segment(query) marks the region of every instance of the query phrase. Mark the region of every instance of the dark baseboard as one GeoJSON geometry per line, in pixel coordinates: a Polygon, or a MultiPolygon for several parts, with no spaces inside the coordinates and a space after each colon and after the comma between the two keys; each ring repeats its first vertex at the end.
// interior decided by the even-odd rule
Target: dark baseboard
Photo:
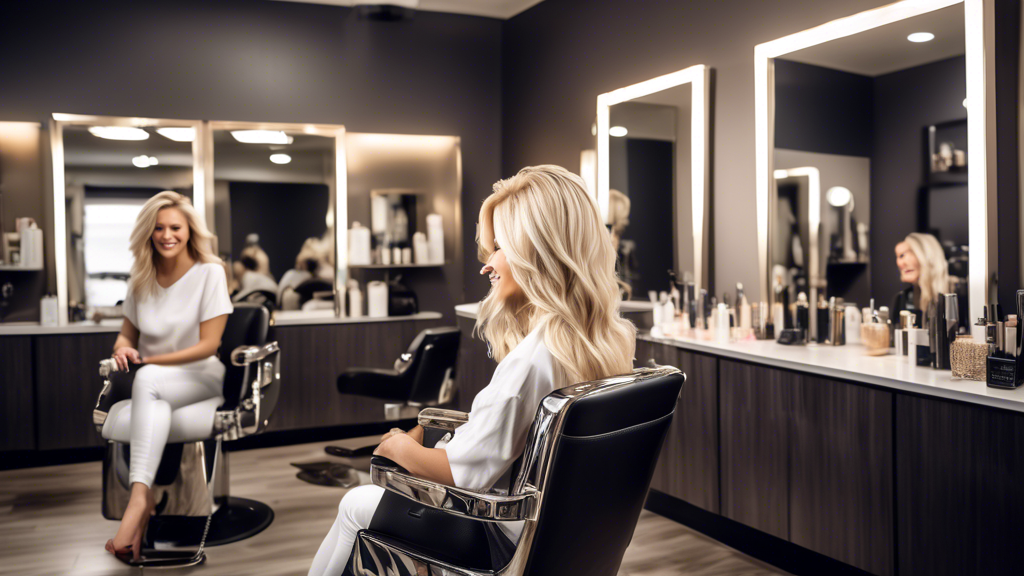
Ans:
{"type": "Polygon", "coordinates": [[[797,576],[819,576],[825,574],[832,576],[872,576],[870,573],[716,514],[706,511],[674,497],[651,489],[644,508],[675,521],[754,558],[797,576]]]}
{"type": "MultiPolygon", "coordinates": [[[[416,418],[411,419],[365,424],[346,425],[309,429],[268,432],[223,444],[225,451],[233,452],[246,450],[343,439],[383,434],[395,426],[407,430],[416,425],[416,418]]],[[[53,450],[24,450],[0,452],[0,470],[8,470],[59,465],[102,460],[106,447],[86,447],[80,448],[53,450]]]]}

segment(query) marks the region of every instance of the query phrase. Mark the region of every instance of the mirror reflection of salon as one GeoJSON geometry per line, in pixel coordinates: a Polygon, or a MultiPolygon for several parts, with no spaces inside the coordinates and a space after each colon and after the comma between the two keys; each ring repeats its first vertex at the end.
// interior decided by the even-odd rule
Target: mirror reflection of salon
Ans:
{"type": "MultiPolygon", "coordinates": [[[[928,304],[920,301],[922,290],[893,261],[894,246],[905,244],[909,233],[933,235],[936,248],[918,257],[944,259],[950,278],[944,293],[959,292],[961,318],[967,318],[967,172],[970,158],[967,148],[966,78],[963,5],[956,5],[789,54],[774,60],[775,128],[774,170],[814,168],[819,175],[816,219],[807,214],[812,205],[800,179],[778,179],[775,225],[772,282],[781,281],[791,300],[807,286],[817,287],[823,298],[839,297],[865,308],[873,297],[877,306],[894,306],[890,317],[898,318],[900,306],[920,310],[928,304]],[[800,266],[800,258],[817,258],[817,276],[809,277],[809,266],[800,266]],[[820,222],[816,243],[809,242],[814,221],[820,222]],[[785,234],[800,237],[785,243],[785,234]]],[[[927,298],[934,298],[937,288],[923,291],[927,298]]]]}
{"type": "Polygon", "coordinates": [[[618,246],[619,275],[631,300],[648,300],[648,291],[664,291],[669,289],[673,273],[681,281],[685,278],[692,280],[694,263],[690,187],[690,108],[692,86],[684,84],[610,107],[608,226],[618,246]]]}
{"type": "Polygon", "coordinates": [[[232,267],[229,288],[233,300],[263,303],[276,310],[333,310],[334,257],[331,199],[334,176],[335,141],[333,137],[307,134],[300,131],[221,129],[213,129],[214,155],[214,192],[219,255],[232,267]]]}
{"type": "MultiPolygon", "coordinates": [[[[129,237],[139,211],[147,200],[163,190],[172,190],[191,198],[193,183],[193,159],[191,139],[183,139],[175,132],[153,127],[65,125],[62,130],[65,167],[65,191],[68,249],[68,301],[72,319],[80,320],[121,315],[115,307],[125,298],[132,261],[129,245],[129,237]]],[[[193,128],[174,128],[186,132],[194,137],[193,128]]]]}

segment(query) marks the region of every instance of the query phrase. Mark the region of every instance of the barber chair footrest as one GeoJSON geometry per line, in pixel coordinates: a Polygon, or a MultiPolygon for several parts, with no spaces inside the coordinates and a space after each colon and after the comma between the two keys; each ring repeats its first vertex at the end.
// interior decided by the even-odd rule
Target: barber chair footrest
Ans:
{"type": "Polygon", "coordinates": [[[145,549],[138,561],[130,558],[118,557],[125,564],[132,567],[138,567],[143,569],[178,568],[192,567],[205,563],[206,559],[206,552],[186,551],[145,549]]]}
{"type": "MultiPolygon", "coordinates": [[[[325,463],[330,465],[320,469],[312,469],[306,466],[299,466],[304,469],[295,476],[307,483],[323,486],[334,487],[349,488],[360,484],[360,479],[357,471],[353,468],[342,464],[334,463],[325,463]]],[[[313,465],[322,463],[311,463],[313,465]]]]}
{"type": "MultiPolygon", "coordinates": [[[[235,497],[228,497],[213,515],[205,544],[207,547],[228,544],[254,536],[268,527],[274,519],[274,511],[268,506],[258,501],[235,497]]],[[[190,516],[154,516],[150,520],[143,544],[144,549],[164,550],[171,548],[198,547],[206,522],[206,517],[190,516]]]]}
{"type": "Polygon", "coordinates": [[[374,444],[354,449],[347,448],[340,446],[329,446],[325,447],[325,453],[334,456],[346,458],[355,458],[372,456],[378,445],[374,444]]]}

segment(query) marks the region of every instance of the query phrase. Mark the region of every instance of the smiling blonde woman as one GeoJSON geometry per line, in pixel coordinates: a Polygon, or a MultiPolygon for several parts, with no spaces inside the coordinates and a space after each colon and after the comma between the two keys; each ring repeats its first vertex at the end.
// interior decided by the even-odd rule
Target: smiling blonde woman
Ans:
{"type": "MultiPolygon", "coordinates": [[[[498,365],[490,382],[474,399],[467,423],[459,427],[452,438],[429,447],[423,446],[423,428],[387,433],[375,453],[393,460],[412,474],[459,488],[486,490],[498,484],[524,450],[527,435],[540,402],[549,392],[579,382],[630,372],[635,348],[635,327],[619,315],[620,298],[614,268],[615,256],[611,239],[600,218],[598,209],[579,177],[558,166],[526,167],[511,179],[499,181],[481,209],[478,227],[479,255],[492,288],[481,306],[476,329],[489,343],[498,365]]],[[[348,563],[357,531],[368,527],[385,489],[368,484],[349,491],[341,501],[336,521],[314,557],[309,575],[341,574],[348,563]]],[[[512,542],[518,540],[523,523],[499,523],[499,527],[512,542]]]]}

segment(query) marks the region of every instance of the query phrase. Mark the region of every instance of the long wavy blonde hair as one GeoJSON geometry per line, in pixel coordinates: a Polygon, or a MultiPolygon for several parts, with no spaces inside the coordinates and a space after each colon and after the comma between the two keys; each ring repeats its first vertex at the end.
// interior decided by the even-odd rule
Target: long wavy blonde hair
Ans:
{"type": "Polygon", "coordinates": [[[183,213],[189,226],[188,252],[192,260],[203,263],[222,263],[212,250],[212,235],[188,198],[174,191],[163,191],[150,198],[144,205],[138,216],[130,237],[130,249],[135,259],[131,268],[128,290],[137,300],[145,298],[155,293],[157,285],[156,276],[156,259],[159,257],[153,246],[152,239],[159,211],[168,208],[176,208],[183,213]]]}
{"type": "Polygon", "coordinates": [[[621,300],[615,270],[615,255],[609,233],[602,224],[597,205],[587,193],[580,177],[559,166],[546,165],[524,168],[515,177],[497,182],[481,208],[477,242],[480,260],[486,262],[493,251],[495,231],[499,237],[509,267],[524,296],[514,301],[503,301],[492,289],[481,305],[474,331],[490,342],[495,359],[500,363],[533,329],[545,327],[545,344],[572,382],[587,381],[630,372],[635,349],[636,326],[620,316],[619,307],[621,300]]]}
{"type": "Polygon", "coordinates": [[[918,305],[923,310],[937,299],[938,294],[949,292],[948,262],[941,244],[933,235],[925,233],[911,233],[904,240],[914,253],[918,260],[920,267],[918,282],[921,299],[918,305]]]}

